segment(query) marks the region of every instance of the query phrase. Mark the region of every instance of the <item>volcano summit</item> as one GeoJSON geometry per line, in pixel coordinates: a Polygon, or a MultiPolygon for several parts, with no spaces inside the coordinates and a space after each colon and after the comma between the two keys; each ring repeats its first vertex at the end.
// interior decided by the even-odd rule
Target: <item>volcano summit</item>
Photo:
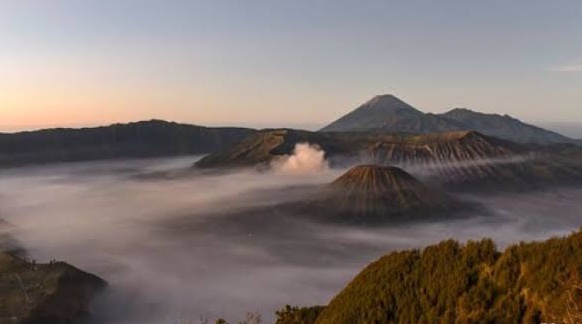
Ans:
{"type": "Polygon", "coordinates": [[[421,218],[425,220],[441,214],[459,209],[462,205],[451,198],[428,187],[403,170],[394,166],[362,165],[352,168],[326,187],[324,198],[317,202],[318,207],[327,220],[361,224],[376,223],[406,222],[421,218]]]}

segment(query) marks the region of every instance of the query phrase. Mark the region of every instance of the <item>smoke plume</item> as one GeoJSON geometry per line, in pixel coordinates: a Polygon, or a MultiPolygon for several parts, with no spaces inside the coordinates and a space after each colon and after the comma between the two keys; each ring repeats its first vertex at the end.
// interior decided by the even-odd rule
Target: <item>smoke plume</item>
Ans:
{"type": "Polygon", "coordinates": [[[319,146],[306,143],[300,143],[296,144],[292,155],[285,156],[273,162],[272,166],[277,172],[285,174],[314,174],[329,170],[329,164],[325,157],[325,153],[319,146]]]}

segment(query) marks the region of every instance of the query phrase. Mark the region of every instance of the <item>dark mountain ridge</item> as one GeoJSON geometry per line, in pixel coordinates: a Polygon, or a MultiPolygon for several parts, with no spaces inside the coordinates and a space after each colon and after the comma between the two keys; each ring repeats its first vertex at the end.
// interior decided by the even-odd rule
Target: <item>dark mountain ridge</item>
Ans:
{"type": "Polygon", "coordinates": [[[155,120],[124,124],[116,124],[102,127],[75,129],[51,129],[10,134],[0,134],[0,166],[19,166],[29,164],[38,164],[54,162],[66,162],[121,158],[157,157],[213,153],[222,150],[252,134],[255,130],[243,128],[212,128],[155,120]]]}
{"type": "Polygon", "coordinates": [[[486,135],[501,138],[520,143],[536,143],[540,144],[563,143],[577,143],[577,141],[557,133],[536,126],[530,125],[508,115],[486,114],[476,112],[463,108],[458,108],[442,114],[423,113],[399,99],[391,95],[381,95],[375,97],[322,129],[321,132],[352,131],[375,131],[416,133],[420,134],[438,132],[462,130],[470,130],[477,131],[486,135]]]}
{"type": "Polygon", "coordinates": [[[510,139],[518,142],[546,144],[553,143],[573,143],[576,141],[563,135],[532,125],[527,124],[515,118],[508,115],[490,114],[479,113],[465,108],[457,108],[439,115],[450,120],[454,120],[468,129],[474,130],[494,137],[510,139]]]}

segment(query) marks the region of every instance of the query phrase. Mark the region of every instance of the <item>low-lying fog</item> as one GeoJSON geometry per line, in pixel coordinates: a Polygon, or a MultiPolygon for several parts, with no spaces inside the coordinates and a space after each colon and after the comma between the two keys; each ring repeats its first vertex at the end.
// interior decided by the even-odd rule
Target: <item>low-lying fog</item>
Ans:
{"type": "Polygon", "coordinates": [[[0,205],[2,217],[17,226],[17,237],[33,259],[44,262],[53,259],[63,260],[106,279],[112,285],[93,305],[96,323],[172,323],[192,321],[204,316],[213,320],[221,316],[231,321],[240,320],[247,311],[259,311],[268,323],[273,317],[273,312],[286,304],[299,305],[324,304],[367,264],[393,249],[420,247],[451,237],[462,240],[492,237],[502,246],[521,240],[535,240],[568,233],[582,225],[579,214],[582,190],[563,189],[544,192],[462,197],[477,200],[495,211],[495,216],[467,215],[465,220],[374,229],[338,227],[309,222],[306,218],[284,217],[276,213],[268,217],[232,216],[233,211],[300,198],[311,193],[305,186],[330,182],[344,170],[331,170],[324,165],[320,168],[309,168],[307,173],[300,172],[303,167],[301,157],[271,173],[247,171],[225,174],[206,174],[187,172],[195,158],[98,162],[6,170],[0,173],[0,205]]]}

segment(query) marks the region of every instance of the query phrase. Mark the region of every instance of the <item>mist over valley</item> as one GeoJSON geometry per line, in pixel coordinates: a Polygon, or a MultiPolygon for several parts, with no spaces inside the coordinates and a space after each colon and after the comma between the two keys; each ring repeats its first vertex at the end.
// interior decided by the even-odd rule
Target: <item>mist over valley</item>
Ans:
{"type": "Polygon", "coordinates": [[[97,323],[168,323],[197,320],[201,315],[212,319],[221,317],[232,321],[242,318],[247,311],[259,311],[268,323],[276,311],[286,305],[324,305],[367,264],[390,251],[422,247],[451,237],[464,241],[490,236],[502,247],[522,240],[531,241],[569,233],[579,228],[579,202],[582,197],[582,188],[556,187],[546,191],[475,194],[448,193],[456,199],[486,206],[481,212],[469,211],[449,220],[407,222],[382,226],[352,226],[340,223],[322,222],[314,215],[296,214],[294,209],[285,210],[280,207],[310,199],[319,190],[344,174],[349,168],[330,168],[321,150],[306,145],[273,165],[269,170],[251,168],[208,172],[190,167],[200,157],[104,161],[53,165],[2,170],[0,178],[0,204],[3,218],[15,226],[10,234],[25,248],[30,258],[42,262],[65,260],[108,281],[110,287],[99,294],[91,305],[91,321],[97,323]]]}

